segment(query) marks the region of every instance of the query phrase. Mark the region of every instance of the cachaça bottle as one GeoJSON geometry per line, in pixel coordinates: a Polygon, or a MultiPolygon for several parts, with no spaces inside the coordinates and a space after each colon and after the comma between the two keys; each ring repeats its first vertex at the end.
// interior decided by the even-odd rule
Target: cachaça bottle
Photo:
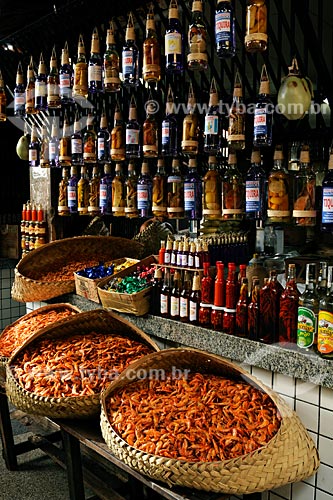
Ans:
{"type": "Polygon", "coordinates": [[[111,215],[112,211],[112,183],[111,166],[108,162],[104,166],[104,176],[101,178],[100,183],[99,201],[100,205],[100,211],[101,215],[111,215]]]}
{"type": "Polygon", "coordinates": [[[143,59],[142,76],[144,81],[151,83],[158,82],[161,78],[160,53],[160,47],[156,32],[153,7],[151,4],[147,15],[146,26],[146,38],[143,43],[143,59]]]}
{"type": "Polygon", "coordinates": [[[236,305],[235,324],[235,332],[236,336],[244,338],[248,338],[248,318],[247,314],[248,308],[248,278],[242,276],[240,290],[239,299],[236,305]]]}
{"type": "Polygon", "coordinates": [[[94,114],[88,114],[86,131],[83,136],[83,157],[84,163],[90,164],[92,163],[96,163],[97,159],[97,135],[94,129],[94,114]]]}
{"type": "Polygon", "coordinates": [[[108,122],[105,110],[104,108],[101,115],[99,129],[97,135],[97,160],[101,163],[110,162],[110,134],[108,130],[108,122]]]}
{"type": "Polygon", "coordinates": [[[59,82],[59,75],[55,47],[53,47],[50,62],[50,68],[49,73],[47,79],[47,105],[49,109],[54,109],[61,108],[61,104],[59,82]]]}
{"type": "Polygon", "coordinates": [[[247,0],[246,15],[246,25],[245,48],[250,53],[266,51],[268,38],[267,33],[267,8],[265,0],[247,0]]]}
{"type": "Polygon", "coordinates": [[[217,167],[217,160],[215,156],[209,156],[208,163],[208,169],[203,179],[203,215],[205,219],[221,219],[222,209],[222,182],[220,174],[217,167]]]}
{"type": "Polygon", "coordinates": [[[308,263],[306,266],[306,277],[305,290],[299,297],[297,331],[297,346],[304,349],[316,348],[317,344],[318,313],[319,311],[319,298],[316,289],[316,263],[308,263]]]}
{"type": "Polygon", "coordinates": [[[70,176],[68,181],[67,192],[69,212],[72,216],[73,215],[78,213],[78,180],[77,167],[72,165],[70,171],[70,176]]]}
{"type": "Polygon", "coordinates": [[[333,148],[331,147],[328,166],[328,170],[326,174],[322,183],[322,203],[321,226],[321,230],[324,232],[333,232],[333,148]]]}
{"type": "Polygon", "coordinates": [[[166,217],[167,213],[167,201],[168,197],[167,186],[167,178],[163,159],[159,159],[157,165],[157,169],[156,173],[153,178],[152,205],[152,212],[155,217],[166,217]]]}
{"type": "Polygon", "coordinates": [[[171,174],[167,177],[167,181],[168,199],[167,210],[168,218],[180,218],[184,217],[184,181],[180,169],[179,160],[175,158],[172,162],[172,170],[171,174]]]}
{"type": "Polygon", "coordinates": [[[245,183],[245,211],[247,219],[262,220],[265,218],[265,205],[266,175],[264,170],[261,165],[261,159],[260,150],[253,148],[251,156],[251,166],[247,171],[245,183]]]}
{"type": "Polygon", "coordinates": [[[300,293],[299,293],[296,282],[296,268],[295,264],[288,264],[288,269],[285,289],[283,291],[280,297],[279,314],[279,343],[285,344],[292,343],[296,343],[298,315],[298,306],[300,293]]]}
{"type": "Polygon", "coordinates": [[[40,56],[37,76],[35,82],[35,103],[34,105],[37,111],[45,111],[47,108],[47,70],[46,65],[43,58],[43,54],[41,52],[40,56]]]}
{"type": "Polygon", "coordinates": [[[210,94],[207,114],[205,115],[204,128],[204,152],[210,154],[217,154],[221,149],[222,125],[222,117],[219,110],[219,98],[215,78],[213,77],[210,88],[210,94]]]}
{"type": "Polygon", "coordinates": [[[206,42],[207,36],[207,32],[202,13],[203,11],[203,0],[194,0],[192,6],[192,12],[191,19],[188,31],[188,37],[189,53],[187,56],[187,61],[188,69],[199,71],[206,70],[208,66],[208,60],[206,42]]]}
{"type": "Polygon", "coordinates": [[[161,152],[163,156],[172,157],[177,156],[179,151],[178,144],[178,128],[177,117],[175,111],[175,107],[174,98],[171,86],[169,86],[167,96],[165,116],[162,122],[161,152]]]}
{"type": "Polygon", "coordinates": [[[171,276],[170,269],[166,268],[164,272],[164,279],[162,287],[160,294],[160,315],[165,318],[169,318],[170,316],[170,304],[171,280],[171,276]]]}
{"type": "Polygon", "coordinates": [[[79,99],[83,97],[87,97],[88,93],[88,66],[86,57],[85,47],[83,37],[80,33],[78,44],[77,60],[74,69],[73,95],[74,99],[79,99]]]}
{"type": "Polygon", "coordinates": [[[126,31],[125,42],[122,51],[122,64],[123,84],[126,86],[138,86],[140,82],[139,81],[139,50],[136,44],[136,37],[135,33],[133,15],[131,11],[129,15],[126,31]]]}
{"type": "Polygon", "coordinates": [[[77,188],[78,194],[78,211],[79,215],[88,215],[89,197],[89,178],[88,171],[86,166],[82,165],[81,168],[81,173],[77,188]]]}
{"type": "Polygon", "coordinates": [[[195,273],[193,278],[192,285],[192,289],[191,293],[189,297],[189,321],[191,324],[198,325],[199,323],[199,309],[201,301],[200,281],[200,277],[198,273],[195,273]]]}
{"type": "Polygon", "coordinates": [[[192,82],[191,81],[189,89],[187,107],[187,112],[184,118],[183,123],[183,130],[181,146],[182,152],[186,154],[193,155],[198,155],[200,130],[199,123],[199,119],[198,115],[196,111],[196,101],[193,90],[192,82]]]}
{"type": "Polygon", "coordinates": [[[66,111],[65,110],[63,128],[63,133],[59,143],[59,160],[60,166],[71,166],[71,133],[69,124],[66,111]]]}
{"type": "Polygon", "coordinates": [[[273,168],[268,177],[268,188],[267,222],[272,223],[285,223],[290,222],[290,179],[287,171],[284,165],[284,157],[282,147],[278,144],[275,149],[273,162],[274,160],[273,168]]]}
{"type": "Polygon", "coordinates": [[[46,168],[50,167],[49,154],[49,139],[47,129],[45,125],[43,125],[41,129],[40,153],[40,166],[46,168]]]}
{"type": "Polygon", "coordinates": [[[151,299],[150,304],[149,313],[155,315],[159,315],[160,313],[160,295],[163,284],[163,277],[162,270],[156,266],[155,269],[154,273],[154,277],[151,286],[152,286],[151,293],[151,299]]]}
{"type": "Polygon", "coordinates": [[[16,75],[16,84],[14,90],[14,116],[25,116],[25,95],[24,78],[22,66],[21,61],[18,64],[16,75]]]}
{"type": "Polygon", "coordinates": [[[69,210],[68,199],[68,182],[69,184],[68,170],[65,166],[62,170],[62,178],[59,184],[58,205],[58,215],[65,216],[69,215],[70,214],[69,210]]]}
{"type": "Polygon", "coordinates": [[[248,320],[248,338],[251,340],[259,340],[260,311],[259,307],[260,287],[260,279],[254,276],[252,279],[251,296],[250,302],[248,306],[247,314],[248,320]]]}
{"type": "Polygon", "coordinates": [[[77,165],[83,165],[83,148],[82,125],[79,116],[78,112],[76,112],[75,117],[74,125],[74,129],[73,133],[71,137],[71,146],[72,164],[77,165]]]}
{"type": "Polygon", "coordinates": [[[131,218],[135,218],[139,216],[137,204],[137,186],[138,178],[136,174],[135,165],[134,161],[130,161],[128,168],[128,172],[127,177],[125,181],[126,193],[126,202],[125,213],[126,217],[131,218]]]}
{"type": "Polygon", "coordinates": [[[269,96],[270,94],[270,84],[265,64],[262,68],[261,76],[258,100],[257,100],[254,112],[254,122],[253,145],[257,147],[268,147],[272,145],[272,134],[273,118],[274,106],[269,96]]]}
{"type": "Polygon", "coordinates": [[[126,194],[125,180],[124,178],[122,168],[122,164],[117,162],[115,169],[115,175],[112,181],[112,214],[115,216],[125,216],[126,194]]]}
{"type": "Polygon", "coordinates": [[[106,42],[106,48],[103,59],[103,87],[105,92],[116,92],[120,91],[121,87],[121,83],[119,75],[120,71],[120,58],[116,46],[113,23],[111,20],[109,28],[107,31],[106,42]]]}
{"type": "Polygon", "coordinates": [[[7,117],[6,107],[7,105],[7,101],[4,82],[1,70],[0,71],[0,122],[2,122],[6,121],[7,117]]]}
{"type": "Polygon", "coordinates": [[[189,321],[189,299],[191,291],[191,275],[189,271],[185,271],[183,283],[183,290],[181,291],[180,298],[180,321],[186,323],[190,322],[189,321]]]}
{"type": "Polygon", "coordinates": [[[49,142],[49,158],[50,166],[53,167],[59,167],[59,138],[58,123],[58,119],[55,117],[53,117],[51,131],[51,136],[49,142]]]}
{"type": "Polygon", "coordinates": [[[27,71],[27,83],[25,91],[25,114],[33,114],[37,112],[36,108],[35,107],[35,79],[34,64],[32,56],[31,56],[27,71]]]}
{"type": "Polygon", "coordinates": [[[141,158],[140,135],[140,125],[137,119],[137,107],[134,95],[131,98],[130,104],[128,121],[126,124],[126,157],[130,159],[141,158]]]}
{"type": "Polygon", "coordinates": [[[180,271],[176,270],[173,277],[173,286],[170,295],[170,318],[174,320],[179,320],[180,316],[180,306],[181,284],[181,278],[180,271]]]}
{"type": "Polygon", "coordinates": [[[333,359],[333,275],[332,277],[333,269],[331,265],[328,269],[328,291],[327,295],[323,295],[320,300],[319,304],[318,325],[318,333],[317,348],[316,350],[320,356],[326,359],[333,359]]]}
{"type": "Polygon", "coordinates": [[[231,0],[218,0],[215,15],[215,39],[217,50],[217,54],[219,58],[224,58],[233,57],[236,52],[235,25],[234,11],[231,0]]]}
{"type": "Polygon", "coordinates": [[[102,91],[102,59],[100,53],[99,35],[97,27],[95,27],[92,34],[90,56],[88,64],[88,89],[90,93],[98,92],[102,91]]]}
{"type": "Polygon", "coordinates": [[[141,174],[138,179],[137,188],[137,206],[139,213],[139,217],[150,217],[152,209],[152,181],[149,168],[148,162],[144,161],[141,168],[141,174]]]}
{"type": "MultiPolygon", "coordinates": [[[[202,216],[202,180],[197,170],[197,160],[193,158],[189,159],[188,172],[185,178],[184,183],[184,205],[185,215],[191,222],[200,220],[202,216]]],[[[195,226],[193,229],[195,230],[195,226]]]]}
{"type": "Polygon", "coordinates": [[[243,220],[245,213],[245,187],[242,175],[240,173],[237,166],[237,157],[235,153],[229,153],[228,164],[223,178],[222,187],[222,216],[224,220],[228,220],[239,221],[243,220]]]}
{"type": "Polygon", "coordinates": [[[143,124],[143,156],[149,158],[156,158],[158,155],[158,124],[155,117],[156,108],[155,107],[155,101],[152,100],[151,94],[149,94],[149,100],[145,104],[145,108],[147,113],[146,118],[143,124]]]}
{"type": "Polygon", "coordinates": [[[38,137],[36,126],[32,123],[31,130],[31,136],[29,146],[28,148],[29,164],[31,167],[35,167],[39,166],[40,158],[40,143],[38,137]]]}
{"type": "Polygon", "coordinates": [[[241,150],[245,148],[245,127],[246,107],[243,101],[243,92],[241,80],[240,76],[237,70],[235,78],[233,94],[233,98],[231,106],[229,115],[228,138],[228,146],[235,150],[241,150]]]}
{"type": "Polygon", "coordinates": [[[72,67],[70,63],[69,56],[68,44],[66,40],[63,50],[62,48],[61,63],[59,73],[59,78],[60,96],[62,104],[65,105],[73,102],[72,93],[72,82],[73,72],[72,67]]]}
{"type": "Polygon", "coordinates": [[[92,172],[92,176],[89,183],[89,200],[88,211],[89,215],[93,215],[94,216],[100,213],[99,205],[100,206],[99,198],[100,188],[100,173],[99,166],[95,165],[92,172]]]}
{"type": "Polygon", "coordinates": [[[293,191],[293,211],[292,213],[295,224],[299,226],[316,226],[316,202],[315,198],[316,186],[316,176],[312,168],[310,161],[310,157],[309,146],[304,144],[300,154],[300,170],[294,174],[293,191]]]}
{"type": "Polygon", "coordinates": [[[171,0],[169,5],[168,20],[168,24],[165,35],[165,49],[166,71],[169,73],[178,74],[182,73],[184,68],[183,57],[183,35],[179,20],[179,13],[177,0],[171,0]]]}
{"type": "Polygon", "coordinates": [[[111,132],[111,150],[110,152],[111,156],[111,160],[116,161],[125,161],[125,124],[122,119],[122,115],[118,101],[116,104],[114,115],[114,124],[113,128],[111,132]]]}

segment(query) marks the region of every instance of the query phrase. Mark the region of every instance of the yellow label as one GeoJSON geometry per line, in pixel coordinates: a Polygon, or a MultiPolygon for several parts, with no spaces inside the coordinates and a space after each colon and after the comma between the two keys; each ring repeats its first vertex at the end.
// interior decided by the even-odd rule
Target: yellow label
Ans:
{"type": "Polygon", "coordinates": [[[180,54],[182,53],[181,42],[181,34],[179,33],[171,33],[165,35],[165,54],[166,56],[172,54],[180,54]]]}
{"type": "Polygon", "coordinates": [[[320,310],[318,317],[318,339],[317,348],[320,353],[324,354],[333,353],[333,313],[331,312],[320,310]]]}

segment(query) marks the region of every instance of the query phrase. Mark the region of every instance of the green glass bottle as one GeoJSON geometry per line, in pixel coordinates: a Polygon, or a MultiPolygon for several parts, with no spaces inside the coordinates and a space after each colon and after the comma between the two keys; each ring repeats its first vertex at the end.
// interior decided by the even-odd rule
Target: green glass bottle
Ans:
{"type": "Polygon", "coordinates": [[[297,346],[304,349],[316,348],[317,342],[317,329],[319,305],[319,298],[316,289],[316,263],[308,263],[306,266],[306,285],[303,293],[299,299],[297,330],[297,346]]]}

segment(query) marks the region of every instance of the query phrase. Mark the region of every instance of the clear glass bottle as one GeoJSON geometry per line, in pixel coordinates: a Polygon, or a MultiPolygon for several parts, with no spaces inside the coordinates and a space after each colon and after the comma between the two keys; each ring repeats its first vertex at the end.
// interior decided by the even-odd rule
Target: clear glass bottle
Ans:
{"type": "Polygon", "coordinates": [[[167,213],[167,202],[168,198],[167,183],[167,178],[163,159],[159,159],[157,165],[157,169],[156,173],[153,178],[152,205],[152,212],[155,217],[166,217],[167,213]]]}
{"type": "Polygon", "coordinates": [[[222,209],[222,182],[220,174],[217,167],[217,160],[215,156],[209,156],[208,163],[208,170],[205,175],[203,179],[203,215],[205,219],[210,219],[217,220],[221,219],[222,209]]]}
{"type": "Polygon", "coordinates": [[[275,255],[277,250],[277,237],[274,226],[272,225],[268,225],[270,226],[266,226],[265,230],[264,241],[264,251],[266,255],[275,255]]]}
{"type": "Polygon", "coordinates": [[[271,223],[285,223],[290,222],[290,179],[287,171],[284,165],[284,157],[282,147],[278,145],[275,149],[274,156],[274,161],[273,168],[268,177],[268,198],[267,217],[267,221],[271,223]]]}
{"type": "Polygon", "coordinates": [[[260,150],[253,148],[251,156],[251,166],[247,172],[245,183],[245,191],[246,201],[245,205],[246,217],[247,219],[262,220],[265,218],[266,185],[266,175],[264,170],[261,165],[261,159],[260,150]]]}
{"type": "Polygon", "coordinates": [[[34,106],[37,111],[46,111],[47,107],[47,70],[46,65],[43,58],[43,54],[41,52],[39,62],[38,71],[35,83],[35,102],[34,106]]]}
{"type": "Polygon", "coordinates": [[[100,183],[99,199],[100,207],[100,211],[101,215],[111,215],[112,211],[112,186],[111,165],[107,162],[104,166],[104,176],[101,178],[100,183]]]}
{"type": "Polygon", "coordinates": [[[7,100],[6,95],[4,82],[1,70],[0,71],[0,122],[2,122],[6,121],[7,117],[6,107],[7,105],[7,100]]]}
{"type": "Polygon", "coordinates": [[[254,114],[254,122],[253,145],[257,147],[270,147],[272,144],[272,135],[273,119],[274,105],[269,96],[270,94],[270,84],[266,68],[266,65],[263,65],[261,75],[259,94],[255,107],[254,114]]]}
{"type": "Polygon", "coordinates": [[[99,215],[100,211],[100,203],[99,199],[100,189],[100,171],[99,166],[95,165],[92,172],[92,176],[89,183],[89,197],[88,214],[94,216],[99,215]]]}
{"type": "Polygon", "coordinates": [[[184,180],[184,204],[185,216],[191,221],[199,221],[202,216],[202,180],[197,170],[197,160],[192,157],[189,161],[188,172],[184,180]]]}
{"type": "Polygon", "coordinates": [[[331,265],[328,269],[328,291],[327,295],[323,295],[320,299],[319,305],[318,324],[318,338],[316,351],[322,358],[327,359],[333,359],[333,285],[332,287],[333,280],[333,275],[332,277],[333,269],[331,265]]]}
{"type": "Polygon", "coordinates": [[[326,232],[333,232],[333,147],[331,147],[328,166],[328,170],[326,174],[322,183],[322,203],[321,226],[321,231],[326,232]]]}
{"type": "Polygon", "coordinates": [[[25,91],[25,114],[33,114],[37,112],[36,108],[35,107],[35,79],[34,64],[32,56],[31,56],[27,71],[27,83],[25,91]]]}
{"type": "Polygon", "coordinates": [[[59,160],[60,166],[71,166],[71,133],[66,111],[64,117],[63,130],[63,134],[60,140],[59,145],[59,160]]]}
{"type": "Polygon", "coordinates": [[[155,106],[156,102],[152,98],[151,94],[149,94],[149,100],[145,104],[145,108],[147,113],[146,118],[143,124],[143,156],[147,158],[156,158],[158,155],[158,124],[155,117],[156,110],[155,106]]]}
{"type": "Polygon", "coordinates": [[[246,15],[246,24],[245,47],[246,51],[251,53],[258,52],[264,52],[267,48],[268,41],[267,30],[267,8],[265,0],[247,0],[246,15]]]}
{"type": "Polygon", "coordinates": [[[136,44],[136,39],[134,26],[133,15],[131,11],[129,15],[126,31],[125,42],[123,47],[122,54],[122,64],[123,84],[126,86],[133,86],[135,87],[139,85],[139,52],[138,48],[136,44]]]}
{"type": "Polygon", "coordinates": [[[22,66],[21,61],[18,64],[16,75],[16,84],[14,90],[14,116],[21,116],[21,117],[25,116],[25,93],[24,78],[22,66]]]}
{"type": "Polygon", "coordinates": [[[49,109],[56,109],[61,108],[61,103],[59,81],[59,75],[55,47],[53,47],[50,62],[50,68],[49,73],[47,79],[47,105],[49,109]]]}
{"type": "Polygon", "coordinates": [[[104,108],[101,115],[99,129],[97,135],[97,160],[101,163],[110,162],[110,134],[108,130],[108,122],[105,110],[104,108]]]}
{"type": "Polygon", "coordinates": [[[194,95],[192,83],[190,83],[187,106],[187,112],[184,118],[183,123],[183,130],[181,146],[182,152],[186,154],[193,155],[197,155],[199,147],[199,138],[200,134],[199,119],[198,115],[196,111],[196,100],[194,95]]]}
{"type": "Polygon", "coordinates": [[[68,170],[65,166],[62,170],[62,178],[59,184],[58,205],[58,215],[63,216],[67,216],[71,213],[69,212],[68,197],[68,187],[69,181],[68,170]]]}
{"type": "Polygon", "coordinates": [[[179,74],[183,72],[184,66],[183,60],[184,56],[183,51],[183,35],[179,20],[179,13],[177,0],[171,0],[169,5],[168,24],[165,35],[165,50],[166,70],[168,73],[179,74]]]}
{"type": "Polygon", "coordinates": [[[135,163],[131,160],[128,166],[128,173],[127,177],[125,181],[126,193],[126,202],[125,213],[126,217],[131,218],[135,218],[139,216],[137,205],[137,186],[138,178],[136,174],[135,163]]]}
{"type": "Polygon", "coordinates": [[[112,214],[115,216],[125,216],[126,194],[125,180],[123,174],[122,165],[119,163],[117,163],[115,169],[115,175],[112,181],[112,214]]]}
{"type": "Polygon", "coordinates": [[[73,75],[73,71],[72,67],[70,63],[68,45],[66,40],[63,50],[62,48],[61,62],[59,74],[60,98],[63,105],[70,104],[68,103],[73,103],[72,93],[73,75]]]}
{"type": "Polygon", "coordinates": [[[296,278],[296,268],[295,264],[288,264],[286,284],[285,288],[280,297],[279,314],[279,343],[284,344],[296,343],[297,326],[298,316],[298,303],[300,294],[297,287],[296,278]]]}
{"type": "Polygon", "coordinates": [[[68,202],[69,212],[71,215],[79,213],[78,212],[78,182],[77,167],[72,165],[70,171],[70,177],[68,182],[67,191],[68,202]]]}
{"type": "Polygon", "coordinates": [[[167,97],[165,116],[162,122],[161,152],[163,156],[169,157],[173,157],[177,156],[179,151],[178,142],[178,128],[177,117],[175,111],[174,96],[171,87],[169,85],[167,97]]]}
{"type": "Polygon", "coordinates": [[[80,33],[78,44],[77,60],[74,68],[73,96],[74,98],[78,99],[87,97],[88,93],[88,67],[83,37],[80,33]]]}
{"type": "Polygon", "coordinates": [[[74,128],[73,133],[71,137],[71,148],[72,160],[72,164],[77,165],[83,165],[83,139],[81,129],[82,131],[82,125],[78,113],[75,114],[74,128]]]}
{"type": "Polygon", "coordinates": [[[39,166],[40,158],[40,143],[38,137],[36,125],[32,124],[31,129],[31,137],[29,145],[28,153],[29,157],[29,165],[33,167],[35,167],[39,166]]]}
{"type": "Polygon", "coordinates": [[[184,181],[180,169],[179,160],[175,158],[172,162],[172,170],[171,174],[167,177],[168,201],[167,210],[168,218],[180,218],[184,217],[184,181]]]}
{"type": "Polygon", "coordinates": [[[89,197],[89,177],[87,167],[83,165],[81,168],[81,173],[79,181],[77,186],[78,198],[77,202],[78,204],[78,211],[79,215],[88,215],[89,197]]]}
{"type": "Polygon", "coordinates": [[[111,160],[116,161],[125,161],[125,124],[122,119],[122,115],[119,104],[117,101],[114,114],[114,126],[111,132],[111,160]]]}
{"type": "Polygon", "coordinates": [[[316,263],[308,263],[306,266],[306,282],[304,291],[299,298],[297,332],[297,346],[304,349],[316,348],[317,344],[318,313],[319,311],[319,298],[316,289],[316,263]]]}
{"type": "Polygon", "coordinates": [[[97,27],[95,27],[92,34],[90,56],[88,64],[88,89],[90,93],[98,92],[102,92],[102,59],[100,53],[100,49],[99,36],[97,27]]]}
{"type": "Polygon", "coordinates": [[[316,202],[315,198],[316,188],[316,176],[312,169],[312,166],[310,162],[310,154],[308,145],[303,145],[300,156],[300,170],[294,174],[293,199],[293,211],[292,213],[295,224],[299,226],[316,226],[316,202]]]}
{"type": "Polygon", "coordinates": [[[147,15],[146,26],[146,38],[143,43],[143,61],[142,74],[143,80],[149,83],[153,83],[158,82],[161,78],[160,51],[160,47],[159,42],[157,36],[155,25],[153,5],[151,4],[147,15]]]}
{"type": "Polygon", "coordinates": [[[202,13],[203,11],[203,0],[194,0],[192,4],[192,12],[188,32],[188,39],[189,53],[187,56],[188,69],[198,71],[206,70],[208,66],[208,60],[206,44],[207,32],[202,13]]]}
{"type": "Polygon", "coordinates": [[[88,114],[87,121],[86,131],[83,136],[83,157],[84,163],[89,164],[96,163],[97,159],[97,135],[94,129],[94,114],[88,114]]]}
{"type": "Polygon", "coordinates": [[[141,157],[140,134],[140,125],[137,119],[137,109],[136,102],[134,96],[132,96],[130,104],[128,121],[126,124],[126,157],[129,159],[135,159],[141,157]]]}
{"type": "Polygon", "coordinates": [[[51,134],[50,140],[49,143],[49,158],[50,166],[53,167],[58,167],[60,166],[59,161],[59,137],[58,124],[58,120],[55,116],[52,121],[51,134]]]}
{"type": "Polygon", "coordinates": [[[224,220],[228,220],[239,221],[243,220],[245,213],[245,185],[242,177],[237,167],[237,158],[235,153],[229,153],[228,164],[223,180],[222,186],[222,216],[224,220]]]}
{"type": "Polygon", "coordinates": [[[109,28],[107,31],[106,42],[106,47],[103,59],[103,88],[105,92],[119,92],[121,88],[121,81],[119,76],[120,70],[120,58],[116,46],[115,38],[114,33],[114,26],[111,20],[109,28]]]}
{"type": "Polygon", "coordinates": [[[207,114],[205,115],[204,130],[204,152],[211,154],[216,154],[220,152],[221,148],[222,126],[222,118],[220,113],[219,98],[215,78],[213,78],[211,82],[210,90],[210,94],[207,114]]]}
{"type": "Polygon", "coordinates": [[[231,0],[218,0],[215,15],[215,40],[217,48],[217,54],[219,58],[224,58],[233,57],[236,52],[235,23],[235,20],[233,6],[231,0]]]}
{"type": "Polygon", "coordinates": [[[141,169],[141,174],[138,179],[137,190],[137,206],[139,213],[139,217],[150,217],[152,209],[152,181],[149,169],[149,166],[147,162],[143,162],[141,169]]]}
{"type": "Polygon", "coordinates": [[[319,264],[319,269],[317,281],[317,287],[316,287],[319,298],[320,299],[325,296],[326,296],[329,291],[328,282],[327,284],[328,272],[328,265],[327,261],[320,261],[319,264]]]}
{"type": "Polygon", "coordinates": [[[46,126],[43,125],[41,131],[40,152],[40,166],[46,168],[50,167],[49,152],[49,138],[46,126]]]}
{"type": "Polygon", "coordinates": [[[243,101],[243,92],[241,80],[240,76],[237,70],[235,78],[233,94],[233,98],[231,106],[229,115],[228,138],[228,146],[235,150],[241,150],[245,148],[245,129],[246,111],[246,107],[243,101]]]}

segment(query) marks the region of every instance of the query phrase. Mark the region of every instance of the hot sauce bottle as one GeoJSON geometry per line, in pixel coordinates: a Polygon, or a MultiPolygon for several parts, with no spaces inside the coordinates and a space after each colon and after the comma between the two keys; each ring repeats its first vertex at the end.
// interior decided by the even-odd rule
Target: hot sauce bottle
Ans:
{"type": "Polygon", "coordinates": [[[242,277],[241,282],[240,294],[239,299],[236,305],[236,324],[235,333],[238,337],[247,338],[248,330],[248,320],[247,316],[248,304],[248,280],[246,277],[242,277]]]}
{"type": "Polygon", "coordinates": [[[199,315],[199,325],[203,327],[210,327],[211,323],[211,313],[212,305],[201,302],[200,304],[199,315]]]}
{"type": "Polygon", "coordinates": [[[199,308],[201,300],[200,282],[200,278],[199,274],[196,273],[193,278],[192,289],[192,291],[189,298],[189,323],[197,325],[199,322],[199,308]]]}
{"type": "Polygon", "coordinates": [[[236,273],[236,265],[233,263],[228,263],[228,274],[226,282],[225,295],[225,306],[223,320],[223,330],[225,333],[233,335],[235,332],[236,309],[237,299],[237,285],[235,273],[236,273]]]}
{"type": "Polygon", "coordinates": [[[247,314],[248,322],[248,338],[252,340],[258,340],[259,334],[260,309],[259,308],[260,283],[259,278],[253,277],[252,279],[251,298],[250,302],[248,306],[247,314]]]}
{"type": "Polygon", "coordinates": [[[261,342],[270,344],[278,341],[278,333],[279,311],[280,298],[282,291],[281,286],[277,281],[276,271],[271,269],[269,278],[260,291],[260,299],[259,303],[260,311],[260,332],[259,339],[261,342]]]}
{"type": "Polygon", "coordinates": [[[209,272],[209,262],[204,262],[203,265],[204,271],[204,275],[201,281],[201,302],[207,304],[212,304],[213,302],[213,280],[210,275],[209,272]]]}
{"type": "Polygon", "coordinates": [[[224,270],[224,266],[223,262],[217,261],[216,263],[217,273],[214,284],[214,304],[212,308],[211,315],[211,323],[214,329],[214,330],[221,331],[223,330],[223,320],[225,301],[225,287],[224,270]]]}
{"type": "Polygon", "coordinates": [[[297,326],[299,293],[296,283],[296,268],[295,264],[289,264],[288,267],[287,279],[285,288],[280,297],[279,316],[279,343],[296,343],[297,326]]]}

